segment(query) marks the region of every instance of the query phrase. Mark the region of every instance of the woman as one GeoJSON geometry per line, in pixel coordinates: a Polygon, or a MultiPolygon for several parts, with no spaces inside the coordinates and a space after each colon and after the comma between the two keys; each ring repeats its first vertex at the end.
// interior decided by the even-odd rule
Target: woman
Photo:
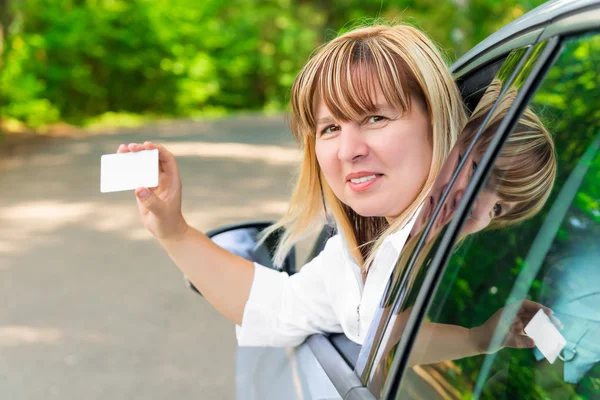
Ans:
{"type": "Polygon", "coordinates": [[[291,130],[303,149],[303,160],[288,212],[273,229],[283,226],[287,228],[275,256],[275,262],[280,264],[294,243],[322,225],[328,217],[332,217],[339,233],[328,241],[323,252],[291,277],[236,256],[217,246],[203,234],[188,226],[181,212],[181,183],[175,159],[164,147],[150,143],[121,145],[117,152],[159,149],[160,171],[159,186],[155,189],[139,188],[135,193],[144,224],[158,239],[175,263],[216,309],[238,325],[239,345],[288,346],[299,344],[309,335],[320,332],[343,332],[353,341],[361,343],[372,318],[372,312],[380,299],[396,258],[414,222],[411,218],[424,200],[465,121],[461,97],[437,49],[423,33],[409,25],[361,27],[344,34],[321,47],[300,72],[293,84],[291,130]]]}

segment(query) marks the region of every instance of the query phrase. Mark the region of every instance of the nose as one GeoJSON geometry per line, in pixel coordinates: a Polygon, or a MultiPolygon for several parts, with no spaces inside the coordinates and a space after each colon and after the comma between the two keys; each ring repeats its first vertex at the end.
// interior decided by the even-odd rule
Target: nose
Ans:
{"type": "Polygon", "coordinates": [[[479,193],[472,206],[472,217],[478,221],[485,224],[486,227],[493,218],[493,207],[496,202],[494,195],[487,190],[484,189],[483,191],[479,193]]]}
{"type": "Polygon", "coordinates": [[[355,162],[364,158],[368,153],[368,146],[365,140],[365,138],[358,126],[349,123],[343,126],[341,132],[338,153],[338,158],[343,161],[350,162],[355,162]]]}
{"type": "Polygon", "coordinates": [[[459,203],[462,199],[464,194],[464,190],[463,189],[459,189],[450,195],[448,200],[450,205],[451,210],[455,211],[459,203]]]}

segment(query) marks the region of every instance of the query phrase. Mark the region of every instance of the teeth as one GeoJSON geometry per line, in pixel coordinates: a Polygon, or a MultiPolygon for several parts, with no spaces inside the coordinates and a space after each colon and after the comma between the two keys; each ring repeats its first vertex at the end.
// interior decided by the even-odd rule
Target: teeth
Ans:
{"type": "Polygon", "coordinates": [[[370,180],[374,179],[378,176],[376,175],[372,175],[370,176],[366,176],[361,178],[353,179],[350,180],[351,182],[356,184],[366,182],[370,180]]]}

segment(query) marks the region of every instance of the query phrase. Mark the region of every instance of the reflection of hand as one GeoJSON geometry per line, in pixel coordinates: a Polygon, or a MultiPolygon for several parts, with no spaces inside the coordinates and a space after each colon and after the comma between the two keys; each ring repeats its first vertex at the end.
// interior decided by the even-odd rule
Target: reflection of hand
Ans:
{"type": "Polygon", "coordinates": [[[136,193],[136,198],[140,214],[144,224],[158,239],[176,239],[182,236],[188,228],[181,211],[182,185],[175,157],[162,146],[148,142],[141,144],[132,143],[128,145],[121,144],[116,152],[120,153],[159,149],[159,184],[157,188],[137,188],[136,193]]]}
{"type": "Polygon", "coordinates": [[[541,308],[550,318],[553,312],[548,308],[538,303],[524,299],[522,303],[516,303],[500,309],[496,312],[482,325],[478,327],[470,329],[469,335],[473,344],[480,353],[493,353],[505,347],[516,348],[529,348],[534,347],[535,343],[532,339],[526,336],[523,329],[541,308]],[[504,338],[501,344],[491,349],[491,344],[492,337],[496,331],[500,331],[504,338]],[[511,321],[509,317],[512,315],[516,315],[511,321]]]}

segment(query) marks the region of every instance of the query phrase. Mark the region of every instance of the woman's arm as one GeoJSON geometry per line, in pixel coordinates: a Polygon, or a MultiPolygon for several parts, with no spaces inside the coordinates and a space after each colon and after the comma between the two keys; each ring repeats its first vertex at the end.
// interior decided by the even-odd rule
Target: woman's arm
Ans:
{"type": "Polygon", "coordinates": [[[137,204],[144,224],[158,240],[178,267],[204,296],[208,302],[226,317],[239,326],[237,333],[239,345],[266,346],[291,346],[301,343],[307,336],[319,332],[340,332],[341,326],[332,306],[327,283],[332,280],[331,267],[323,269],[323,261],[326,256],[329,264],[336,265],[343,261],[340,238],[330,239],[322,252],[293,276],[253,263],[222,248],[205,235],[187,224],[181,212],[182,185],[175,157],[162,146],[147,142],[140,144],[120,145],[118,152],[126,152],[159,149],[159,186],[155,188],[137,188],[136,193],[137,204]],[[323,276],[327,270],[329,275],[323,276]]]}
{"type": "Polygon", "coordinates": [[[254,276],[254,264],[250,261],[231,253],[215,244],[206,235],[189,226],[183,235],[176,239],[159,239],[160,243],[167,252],[172,260],[214,308],[236,324],[241,326],[245,305],[249,296],[254,276]]]}
{"type": "Polygon", "coordinates": [[[159,185],[155,188],[137,188],[136,193],[137,204],[144,225],[156,237],[175,263],[213,306],[226,317],[237,324],[241,324],[245,305],[248,299],[254,275],[254,266],[252,262],[228,252],[214,243],[204,234],[188,226],[182,214],[182,185],[175,156],[162,146],[148,142],[142,144],[133,143],[119,146],[118,153],[158,149],[159,153],[159,185]]]}
{"type": "Polygon", "coordinates": [[[484,324],[470,329],[459,326],[426,322],[422,324],[409,361],[409,366],[435,363],[443,361],[458,359],[486,353],[493,353],[505,347],[516,348],[530,348],[535,346],[534,340],[525,335],[523,329],[541,308],[549,317],[553,314],[550,309],[538,303],[528,300],[524,300],[499,309],[484,324]],[[499,343],[492,343],[493,336],[497,333],[503,340],[499,343]]]}
{"type": "Polygon", "coordinates": [[[482,353],[476,346],[470,334],[470,329],[455,325],[438,324],[434,323],[426,322],[421,327],[408,362],[409,367],[425,364],[430,364],[449,360],[453,360],[477,355],[482,353]]]}
{"type": "MultiPolygon", "coordinates": [[[[471,329],[455,325],[434,323],[427,321],[422,323],[411,351],[411,355],[408,362],[408,367],[458,359],[488,353],[493,353],[504,347],[519,348],[530,348],[535,345],[534,341],[523,333],[523,329],[539,309],[543,309],[548,316],[552,316],[552,310],[538,303],[526,299],[498,310],[482,325],[471,329]],[[491,343],[493,335],[499,331],[503,337],[502,342],[497,344],[491,343]]],[[[387,373],[385,367],[388,363],[390,357],[394,357],[394,349],[398,344],[405,329],[412,310],[412,307],[396,315],[390,337],[382,354],[385,362],[380,362],[375,375],[382,383],[387,373]]]]}

